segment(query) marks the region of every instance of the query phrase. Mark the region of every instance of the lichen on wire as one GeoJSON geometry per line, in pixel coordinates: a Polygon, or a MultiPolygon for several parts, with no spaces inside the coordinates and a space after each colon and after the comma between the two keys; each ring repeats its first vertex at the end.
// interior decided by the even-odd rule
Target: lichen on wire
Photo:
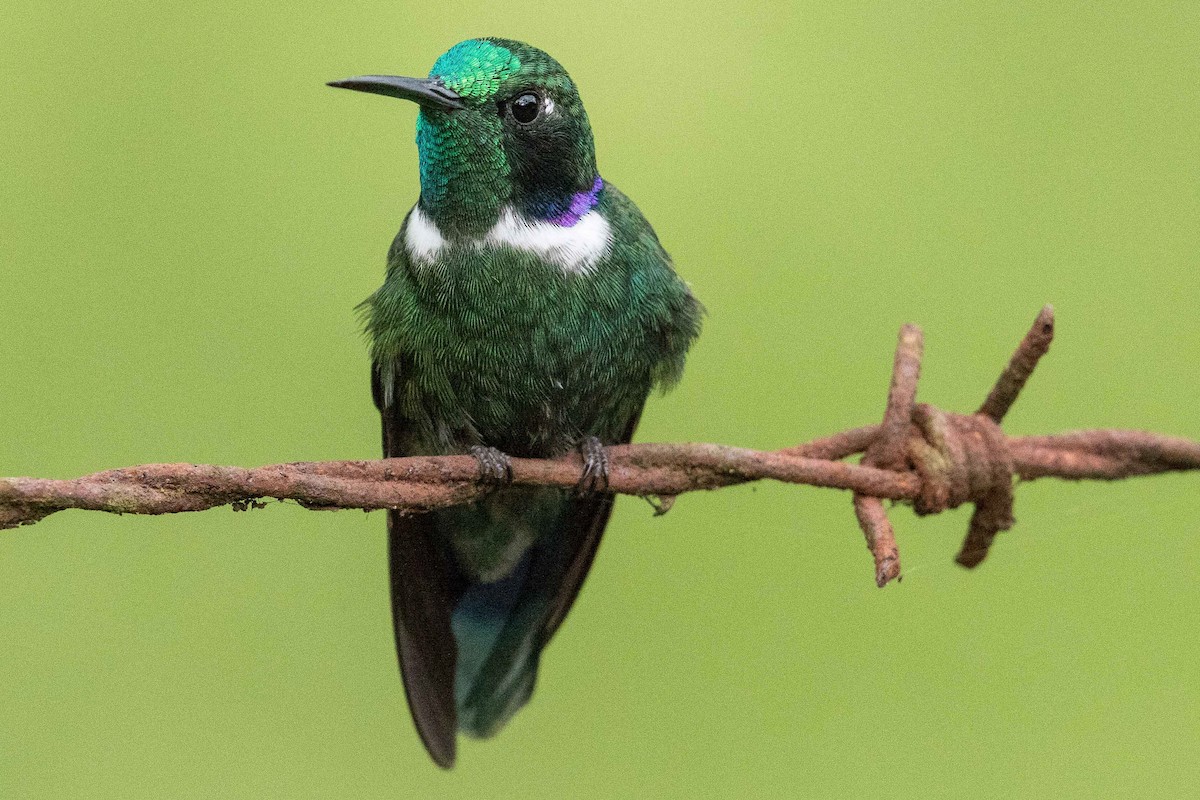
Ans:
{"type": "MultiPolygon", "coordinates": [[[[661,514],[679,494],[764,479],[851,491],[855,514],[874,558],[876,583],[881,587],[901,575],[899,549],[882,500],[908,502],[919,515],[934,514],[969,503],[975,506],[957,562],[970,569],[984,561],[997,534],[1013,526],[1014,479],[1046,478],[1113,480],[1165,472],[1200,469],[1200,442],[1130,430],[1092,430],[1045,436],[1007,437],[999,426],[1054,337],[1053,308],[1044,307],[977,413],[955,414],[915,400],[923,351],[923,332],[913,324],[901,328],[883,422],[772,452],[709,444],[633,444],[608,447],[609,492],[652,498],[661,514]],[[859,465],[843,460],[864,453],[859,465]]],[[[227,504],[239,510],[258,506],[264,498],[294,501],[310,509],[396,509],[413,514],[476,501],[495,488],[482,479],[474,456],[453,455],[357,461],[302,462],[252,468],[183,464],[153,464],[106,471],[70,480],[0,477],[0,530],[34,523],[59,510],[78,509],[137,514],[161,514],[203,510],[227,504]]],[[[572,489],[580,482],[583,464],[578,456],[549,459],[512,458],[512,483],[572,489]]]]}

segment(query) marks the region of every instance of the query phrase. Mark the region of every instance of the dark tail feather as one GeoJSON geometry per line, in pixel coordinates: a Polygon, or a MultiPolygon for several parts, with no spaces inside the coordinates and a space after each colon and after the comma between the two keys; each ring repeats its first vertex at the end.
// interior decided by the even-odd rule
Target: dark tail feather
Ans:
{"type": "Polygon", "coordinates": [[[408,516],[389,511],[389,557],[393,618],[401,668],[412,717],[422,740],[436,764],[449,769],[455,761],[457,730],[481,738],[494,735],[529,701],[535,685],[541,652],[574,601],[589,568],[612,505],[612,496],[572,499],[507,578],[491,583],[468,584],[454,564],[450,549],[443,546],[435,530],[437,513],[408,516]]]}
{"type": "Polygon", "coordinates": [[[459,729],[470,736],[487,737],[496,733],[529,698],[535,681],[539,652],[533,640],[542,617],[544,604],[537,596],[538,585],[530,581],[535,552],[531,549],[511,575],[497,582],[476,584],[466,589],[453,614],[452,625],[458,647],[458,660],[455,689],[459,729]]]}
{"type": "Polygon", "coordinates": [[[406,695],[415,726],[432,759],[443,768],[451,768],[455,761],[457,724],[454,697],[456,647],[450,621],[451,613],[462,587],[446,554],[437,546],[430,515],[402,516],[396,512],[388,512],[390,585],[395,637],[406,695]]]}
{"type": "Polygon", "coordinates": [[[541,653],[549,638],[548,623],[559,621],[567,609],[558,607],[565,591],[567,605],[574,599],[583,575],[571,575],[580,559],[590,565],[592,553],[580,553],[580,544],[587,527],[574,524],[577,503],[592,504],[588,501],[573,501],[566,511],[568,524],[551,530],[532,546],[517,569],[502,581],[471,586],[464,592],[452,618],[459,654],[456,692],[459,729],[472,736],[487,737],[495,735],[532,696],[541,653]]]}

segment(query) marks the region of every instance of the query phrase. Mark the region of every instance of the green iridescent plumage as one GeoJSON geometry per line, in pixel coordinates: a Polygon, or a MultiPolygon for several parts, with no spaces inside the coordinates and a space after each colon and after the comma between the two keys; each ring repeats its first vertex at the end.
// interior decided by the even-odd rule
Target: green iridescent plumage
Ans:
{"type": "Polygon", "coordinates": [[[473,244],[450,246],[433,265],[414,267],[404,250],[405,227],[391,250],[387,281],[367,302],[366,327],[372,341],[372,358],[399,392],[391,400],[414,425],[413,435],[424,449],[443,450],[486,443],[514,455],[549,455],[565,451],[587,434],[611,441],[645,399],[654,382],[669,387],[680,375],[686,350],[697,330],[695,303],[687,289],[666,266],[667,258],[652,230],[630,200],[609,184],[601,193],[598,210],[613,227],[613,248],[589,276],[571,275],[531,253],[505,248],[484,259],[473,244]]]}
{"type": "Polygon", "coordinates": [[[527,213],[534,213],[550,198],[589,188],[597,174],[590,123],[573,81],[557,61],[538,49],[511,40],[489,39],[464,41],[440,57],[429,74],[468,101],[470,115],[423,105],[417,120],[417,142],[420,153],[421,206],[443,233],[480,236],[491,227],[503,205],[511,204],[527,213]],[[536,142],[516,135],[496,111],[499,104],[527,86],[534,86],[555,104],[554,113],[542,119],[545,130],[536,142]]]}
{"type": "MultiPolygon", "coordinates": [[[[422,104],[417,127],[422,191],[390,249],[385,284],[362,305],[373,365],[373,391],[383,419],[385,455],[464,453],[481,445],[519,456],[554,457],[592,440],[607,444],[629,441],[649,391],[677,381],[688,348],[699,331],[701,308],[675,273],[656,235],[631,200],[597,175],[590,124],[574,85],[560,65],[540,50],[507,39],[462,42],[440,57],[427,81],[371,76],[335,84],[410,99],[422,104]]],[[[389,516],[393,606],[400,660],[414,720],[432,757],[445,767],[454,761],[456,729],[478,736],[491,736],[530,698],[542,650],[571,606],[590,565],[612,505],[612,496],[527,487],[500,487],[479,503],[408,518],[389,516]]]]}
{"type": "Polygon", "coordinates": [[[522,66],[521,60],[512,50],[495,41],[479,39],[460,42],[438,58],[431,71],[431,76],[441,77],[446,86],[462,97],[487,100],[495,95],[503,80],[518,72],[522,66]]]}

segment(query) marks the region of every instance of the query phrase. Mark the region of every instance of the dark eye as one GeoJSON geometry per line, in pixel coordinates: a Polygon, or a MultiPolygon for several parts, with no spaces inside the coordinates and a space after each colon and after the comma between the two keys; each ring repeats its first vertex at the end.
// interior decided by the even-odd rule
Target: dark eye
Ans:
{"type": "Polygon", "coordinates": [[[533,122],[539,115],[541,111],[541,98],[535,93],[524,93],[512,100],[510,106],[512,116],[518,123],[527,124],[533,122]]]}

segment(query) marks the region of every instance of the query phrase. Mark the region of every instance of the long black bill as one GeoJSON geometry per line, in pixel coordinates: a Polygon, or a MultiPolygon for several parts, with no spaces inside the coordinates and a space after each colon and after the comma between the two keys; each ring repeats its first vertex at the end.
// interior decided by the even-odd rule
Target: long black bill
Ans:
{"type": "Polygon", "coordinates": [[[378,94],[413,101],[423,106],[448,110],[457,110],[465,107],[459,95],[445,86],[438,80],[393,76],[367,75],[327,83],[331,87],[348,89],[378,94]]]}

